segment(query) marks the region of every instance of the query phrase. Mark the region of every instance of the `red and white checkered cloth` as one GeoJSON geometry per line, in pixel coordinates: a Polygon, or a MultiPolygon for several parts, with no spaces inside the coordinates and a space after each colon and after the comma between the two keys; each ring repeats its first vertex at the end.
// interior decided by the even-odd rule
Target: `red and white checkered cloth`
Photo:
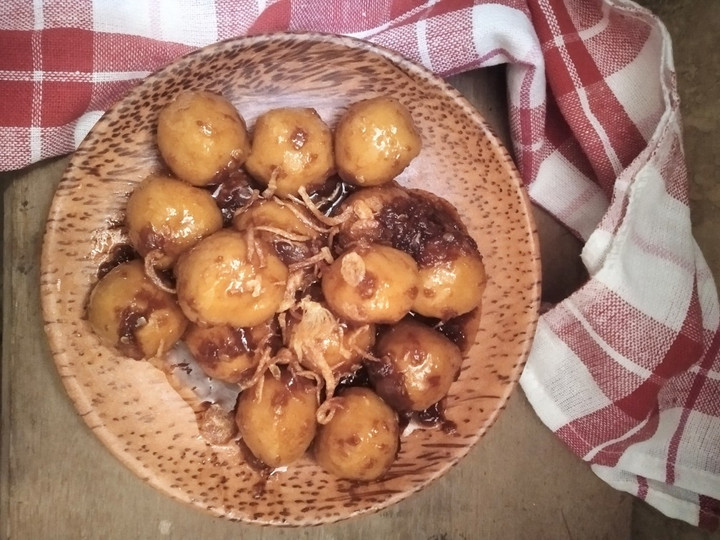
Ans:
{"type": "Polygon", "coordinates": [[[685,166],[670,39],[664,27],[652,14],[627,0],[564,2],[557,0],[506,0],[499,2],[463,0],[253,0],[85,0],[5,0],[0,10],[0,168],[17,169],[47,157],[71,152],[106,108],[141,78],[186,52],[218,40],[250,33],[286,30],[312,30],[350,34],[389,47],[443,75],[506,62],[514,152],[533,201],[550,211],[586,242],[582,257],[591,278],[581,289],[541,317],[531,355],[520,383],[542,421],[612,486],[638,496],[669,515],[713,530],[720,517],[720,314],[715,284],[691,233],[685,166]]]}

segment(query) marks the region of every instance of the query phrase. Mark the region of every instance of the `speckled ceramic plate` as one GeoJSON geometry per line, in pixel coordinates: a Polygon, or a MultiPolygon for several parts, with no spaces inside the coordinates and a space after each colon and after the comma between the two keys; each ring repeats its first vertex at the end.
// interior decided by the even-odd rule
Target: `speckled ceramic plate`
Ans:
{"type": "Polygon", "coordinates": [[[42,296],[46,328],[54,358],[68,393],[82,417],[112,453],[141,478],[172,497],[232,519],[265,524],[304,525],[331,522],[387,507],[430,484],[463,458],[495,420],[516,385],[531,344],[537,319],[540,271],[537,241],[527,199],[511,159],[475,109],[445,82],[399,56],[361,41],[329,35],[285,34],[224,41],[192,53],[144,80],[102,117],[74,155],[59,186],[48,217],[42,260],[42,296]],[[211,446],[200,437],[193,407],[174,389],[163,372],[150,363],[128,359],[101,345],[90,329],[85,314],[86,300],[97,278],[99,265],[108,259],[114,246],[124,241],[122,225],[126,198],[136,184],[160,164],[153,133],[159,110],[182,89],[203,89],[222,93],[236,105],[251,127],[259,113],[278,106],[313,106],[331,127],[348,103],[380,94],[391,94],[408,106],[422,134],[423,150],[398,180],[402,184],[440,194],[456,206],[484,257],[489,280],[484,296],[480,329],[446,401],[445,415],[457,428],[451,434],[440,429],[416,431],[403,439],[399,457],[384,480],[367,484],[339,480],[325,473],[308,456],[262,483],[263,495],[258,497],[259,474],[246,463],[237,445],[211,446]]]}

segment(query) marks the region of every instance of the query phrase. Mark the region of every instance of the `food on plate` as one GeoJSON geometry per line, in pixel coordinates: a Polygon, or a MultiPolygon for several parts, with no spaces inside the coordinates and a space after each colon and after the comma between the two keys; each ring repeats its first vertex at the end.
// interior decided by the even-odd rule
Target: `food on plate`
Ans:
{"type": "Polygon", "coordinates": [[[125,222],[131,244],[141,257],[152,258],[152,263],[156,268],[165,269],[172,267],[180,253],[184,252],[202,238],[221,229],[223,225],[222,214],[210,193],[187,183],[161,174],[154,174],[144,179],[132,192],[127,202],[125,222]]]}
{"type": "Polygon", "coordinates": [[[176,98],[161,110],[159,115],[157,129],[157,143],[160,154],[171,171],[181,179],[197,186],[203,186],[211,183],[218,173],[229,167],[240,166],[245,162],[250,150],[250,140],[244,119],[230,102],[220,95],[204,91],[186,91],[178,94],[176,98]]]}
{"type": "Polygon", "coordinates": [[[118,265],[101,278],[91,292],[88,304],[88,321],[95,334],[107,344],[116,348],[123,354],[135,359],[148,358],[164,354],[180,339],[187,325],[187,321],[174,296],[159,288],[147,277],[143,263],[137,259],[118,265]]]}
{"type": "MultiPolygon", "coordinates": [[[[341,204],[339,211],[347,216],[340,225],[336,240],[339,249],[346,249],[357,243],[373,243],[378,242],[392,233],[383,229],[390,219],[381,220],[380,216],[391,212],[396,200],[403,200],[411,198],[409,191],[394,183],[361,189],[350,194],[341,204]]],[[[387,240],[383,243],[392,246],[392,242],[387,240]]]]}
{"type": "Polygon", "coordinates": [[[334,140],[337,169],[341,178],[347,182],[361,186],[370,186],[383,184],[392,180],[404,170],[419,153],[421,149],[421,137],[407,108],[395,98],[382,96],[357,102],[351,105],[341,118],[336,128],[334,140]]]}
{"type": "Polygon", "coordinates": [[[258,353],[268,347],[277,346],[277,328],[272,319],[253,327],[241,328],[224,325],[203,327],[193,323],[189,324],[183,339],[190,352],[203,371],[210,377],[230,383],[238,383],[250,379],[259,364],[260,358],[258,353]]]}
{"type": "Polygon", "coordinates": [[[97,282],[89,300],[88,320],[105,343],[134,358],[149,358],[166,369],[183,396],[196,396],[199,432],[209,445],[240,443],[267,469],[284,467],[303,457],[313,443],[315,460],[329,473],[355,481],[376,480],[389,470],[399,450],[401,428],[414,417],[426,429],[442,416],[442,402],[459,373],[464,352],[474,339],[486,277],[482,257],[454,207],[438,196],[402,186],[394,179],[420,151],[421,139],[407,108],[392,98],[377,98],[350,105],[333,133],[313,108],[272,109],[257,117],[250,142],[242,116],[222,97],[204,92],[183,92],[160,113],[157,135],[162,157],[177,178],[160,171],[142,181],[128,197],[125,224],[135,259],[117,266],[97,282]],[[336,159],[342,179],[334,175],[336,159]],[[223,147],[222,160],[213,151],[223,147]]]}
{"type": "Polygon", "coordinates": [[[407,318],[389,329],[379,338],[376,349],[376,354],[380,361],[368,364],[369,377],[377,393],[389,404],[400,411],[423,411],[439,401],[447,394],[452,383],[457,377],[462,361],[462,354],[459,347],[439,332],[427,325],[407,318]]]}
{"type": "Polygon", "coordinates": [[[280,108],[271,110],[261,115],[256,121],[252,136],[253,140],[250,154],[245,165],[249,173],[257,180],[279,196],[285,196],[297,194],[301,188],[309,192],[325,183],[335,169],[331,130],[313,108],[280,108]]]}
{"type": "Polygon", "coordinates": [[[411,256],[404,252],[391,247],[379,244],[362,244],[344,252],[322,273],[322,292],[331,309],[347,320],[358,323],[393,323],[399,321],[408,313],[414,302],[418,292],[419,279],[417,265],[411,256]]]}
{"type": "Polygon", "coordinates": [[[419,279],[420,283],[419,292],[415,299],[412,310],[417,313],[425,316],[446,320],[469,312],[479,307],[486,282],[485,268],[480,256],[476,253],[463,253],[452,258],[436,260],[429,264],[419,266],[419,279]]]}
{"type": "Polygon", "coordinates": [[[340,227],[337,243],[345,249],[353,245],[374,242],[393,247],[411,255],[418,265],[419,289],[412,306],[413,311],[422,315],[446,320],[469,312],[479,306],[486,282],[485,268],[475,242],[465,229],[460,217],[452,206],[443,199],[422,190],[405,190],[393,184],[356,191],[344,201],[341,210],[347,213],[348,217],[340,227]]]}
{"type": "Polygon", "coordinates": [[[252,327],[263,323],[272,317],[283,300],[288,271],[286,266],[266,243],[260,241],[248,243],[245,235],[230,229],[223,229],[203,239],[192,248],[180,256],[175,268],[177,295],[179,304],[188,319],[200,325],[226,325],[238,327],[252,327]]]}
{"type": "Polygon", "coordinates": [[[292,373],[287,369],[281,369],[274,375],[269,369],[255,386],[248,388],[239,395],[236,413],[236,422],[243,441],[253,455],[266,465],[273,468],[288,465],[302,456],[310,446],[315,436],[317,426],[316,413],[318,406],[316,385],[311,379],[292,373]]]}
{"type": "Polygon", "coordinates": [[[314,219],[302,204],[289,200],[282,200],[276,197],[261,199],[250,205],[236,214],[232,221],[233,225],[237,230],[245,232],[251,231],[254,237],[263,238],[273,244],[277,254],[286,264],[299,263],[305,261],[320,251],[326,240],[328,229],[314,219]]]}
{"type": "Polygon", "coordinates": [[[386,473],[395,459],[399,448],[399,425],[397,413],[369,388],[351,387],[336,398],[336,412],[327,424],[320,426],[314,445],[314,456],[318,463],[327,471],[341,478],[364,481],[376,480],[386,473]]]}
{"type": "Polygon", "coordinates": [[[324,363],[333,373],[333,377],[350,374],[360,368],[366,355],[370,354],[376,338],[376,326],[372,324],[353,324],[336,317],[325,305],[305,298],[299,305],[297,315],[291,317],[287,324],[287,340],[289,348],[294,351],[301,365],[311,369],[324,363]]]}
{"type": "Polygon", "coordinates": [[[229,413],[220,405],[213,403],[208,406],[199,416],[198,425],[198,429],[204,440],[211,444],[221,445],[229,442],[233,437],[237,436],[238,429],[233,415],[229,413]]]}
{"type": "Polygon", "coordinates": [[[235,216],[232,224],[239,230],[246,230],[252,227],[262,232],[266,227],[270,233],[290,233],[302,241],[319,236],[321,232],[314,223],[306,208],[300,204],[292,201],[285,201],[275,198],[260,200],[235,216]]]}

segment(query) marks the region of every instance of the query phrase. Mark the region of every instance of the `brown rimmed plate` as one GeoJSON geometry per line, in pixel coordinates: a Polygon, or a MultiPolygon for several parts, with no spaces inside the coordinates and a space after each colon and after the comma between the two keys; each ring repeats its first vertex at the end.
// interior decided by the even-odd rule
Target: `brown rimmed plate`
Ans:
{"type": "Polygon", "coordinates": [[[479,114],[460,94],[439,78],[394,53],[357,39],[321,34],[275,34],[224,41],[193,52],[145,79],[103,115],[73,156],[54,197],[45,230],[41,279],[43,311],[52,354],[66,389],[79,414],[112,453],[138,476],[169,496],[228,518],[254,523],[298,526],[326,523],[385,508],[423,488],[463,458],[491,426],[515,387],[530,348],[537,321],[540,289],[539,248],[527,197],[511,158],[479,114]],[[233,102],[251,127],[260,112],[279,106],[312,106],[331,127],[348,103],[378,95],[393,95],[408,106],[422,134],[423,150],[398,180],[402,185],[421,188],[442,196],[456,207],[483,254],[489,280],[484,295],[479,331],[445,402],[445,414],[455,430],[417,430],[403,439],[400,454],[385,480],[362,485],[326,475],[309,456],[264,480],[245,460],[237,445],[211,446],[200,437],[194,410],[152,363],[130,360],[101,345],[90,329],[84,313],[88,296],[98,276],[98,267],[110,257],[114,247],[125,240],[122,224],[126,199],[136,184],[160,165],[153,134],[158,112],[178,92],[189,88],[220,92],[233,102]]]}

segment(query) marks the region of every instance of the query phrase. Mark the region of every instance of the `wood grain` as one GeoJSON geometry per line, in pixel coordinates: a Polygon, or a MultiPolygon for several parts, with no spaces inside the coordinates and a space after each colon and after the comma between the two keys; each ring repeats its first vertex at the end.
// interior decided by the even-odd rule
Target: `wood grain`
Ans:
{"type": "MultiPolygon", "coordinates": [[[[516,392],[495,426],[474,450],[446,476],[418,494],[379,513],[331,525],[302,529],[265,528],[229,522],[191,509],[160,494],[131,473],[108,452],[81,420],[67,397],[46,345],[39,308],[39,258],[42,230],[53,190],[68,160],[62,159],[36,167],[14,179],[5,192],[3,352],[2,379],[2,444],[0,458],[0,521],[4,538],[335,538],[471,538],[494,537],[519,538],[629,538],[631,498],[604,485],[539,422],[520,392],[516,392]]],[[[504,125],[502,70],[492,70],[452,80],[462,87],[493,125],[504,125]]]]}
{"type": "MultiPolygon", "coordinates": [[[[258,524],[309,525],[332,522],[384,508],[420,490],[454,466],[490,428],[517,383],[533,338],[540,298],[540,258],[535,228],[521,179],[505,149],[487,129],[485,119],[451,87],[427,71],[388,51],[359,40],[323,34],[276,34],[225,41],[195,51],[143,80],[104,114],[74,154],[53,199],[47,222],[41,259],[41,295],[46,333],[66,390],[87,424],[119,460],[162,492],[221,516],[258,524]],[[103,345],[89,323],[85,307],[97,281],[98,268],[114,257],[117,246],[125,244],[124,216],[129,194],[168,163],[159,153],[155,127],[160,113],[186,89],[222,93],[255,129],[267,107],[289,107],[310,103],[330,126],[336,126],[351,103],[389,94],[406,106],[422,138],[422,150],[395,179],[400,185],[439,194],[454,207],[481,255],[487,278],[482,294],[482,314],[476,335],[470,330],[464,361],[444,400],[443,413],[454,429],[420,429],[403,438],[399,453],[384,477],[367,484],[343,480],[318,466],[309,452],[264,481],[235,444],[209,444],[199,434],[197,416],[205,397],[181,391],[151,362],[130,362],[112,346],[103,345]]],[[[222,231],[198,243],[175,266],[179,305],[190,320],[197,320],[202,302],[188,296],[184,261],[209,260],[200,245],[236,234],[222,231]]],[[[260,290],[246,297],[224,287],[221,294],[227,309],[245,309],[236,302],[256,300],[259,306],[267,299],[260,290]]],[[[202,314],[204,321],[244,325],[238,320],[210,319],[202,314]]],[[[211,264],[232,269],[225,255],[211,264]]],[[[270,279],[281,285],[283,266],[270,279]]],[[[214,270],[200,274],[216,285],[214,270]]],[[[171,353],[170,364],[184,361],[179,353],[171,353]]],[[[323,290],[332,273],[332,267],[322,276],[323,290]]],[[[428,215],[409,227],[423,228],[428,215]]],[[[334,253],[338,256],[343,234],[341,230],[334,253]]],[[[140,309],[151,327],[154,316],[140,309]]]]}

